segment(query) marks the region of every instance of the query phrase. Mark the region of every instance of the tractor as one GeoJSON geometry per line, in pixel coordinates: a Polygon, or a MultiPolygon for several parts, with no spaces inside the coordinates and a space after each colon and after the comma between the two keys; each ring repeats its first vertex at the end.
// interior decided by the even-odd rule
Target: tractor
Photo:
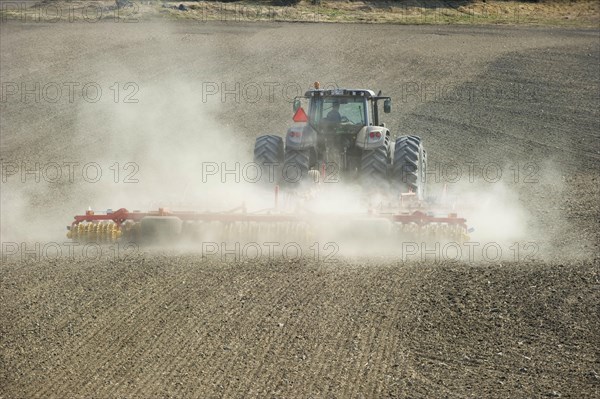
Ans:
{"type": "Polygon", "coordinates": [[[388,127],[380,119],[380,102],[383,101],[383,113],[391,113],[391,98],[366,89],[320,89],[317,82],[315,87],[293,101],[294,123],[287,131],[285,138],[278,135],[263,135],[256,139],[254,150],[254,161],[263,167],[263,175],[272,177],[269,181],[287,187],[296,187],[305,182],[321,178],[325,182],[332,181],[357,182],[367,190],[391,189],[395,193],[413,192],[419,200],[423,200],[425,195],[424,179],[426,170],[426,154],[420,137],[412,135],[400,136],[394,139],[388,127]],[[307,110],[301,105],[307,102],[307,110]]]}

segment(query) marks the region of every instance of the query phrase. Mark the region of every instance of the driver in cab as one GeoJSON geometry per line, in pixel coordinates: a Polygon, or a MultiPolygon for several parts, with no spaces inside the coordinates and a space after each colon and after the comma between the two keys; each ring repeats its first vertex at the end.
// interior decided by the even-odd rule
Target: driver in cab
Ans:
{"type": "Polygon", "coordinates": [[[339,123],[342,121],[342,117],[339,111],[340,105],[338,102],[335,102],[332,109],[327,115],[325,119],[329,122],[335,123],[339,123]]]}

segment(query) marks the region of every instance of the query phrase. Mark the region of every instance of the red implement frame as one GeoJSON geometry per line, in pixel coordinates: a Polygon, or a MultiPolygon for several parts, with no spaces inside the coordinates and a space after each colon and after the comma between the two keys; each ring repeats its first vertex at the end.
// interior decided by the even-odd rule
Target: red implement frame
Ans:
{"type": "MultiPolygon", "coordinates": [[[[229,223],[234,222],[297,222],[306,220],[311,216],[318,216],[318,220],[342,218],[347,219],[353,216],[346,214],[334,215],[301,214],[271,213],[246,213],[244,206],[230,211],[221,213],[199,212],[184,212],[170,211],[160,207],[158,211],[148,212],[131,212],[123,207],[114,212],[103,214],[96,214],[92,211],[86,211],[85,215],[77,215],[69,228],[73,228],[81,222],[94,222],[111,221],[120,226],[127,221],[140,222],[145,216],[174,216],[184,221],[217,222],[229,223]]],[[[417,210],[410,213],[379,213],[371,212],[354,216],[363,217],[383,218],[400,224],[413,224],[420,226],[437,223],[459,226],[467,228],[466,219],[460,218],[455,214],[451,213],[446,216],[435,216],[417,210]]]]}

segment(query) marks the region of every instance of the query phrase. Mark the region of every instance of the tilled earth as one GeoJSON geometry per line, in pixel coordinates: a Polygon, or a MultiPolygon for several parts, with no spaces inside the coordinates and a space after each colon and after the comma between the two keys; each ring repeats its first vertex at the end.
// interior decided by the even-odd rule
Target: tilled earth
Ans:
{"type": "Polygon", "coordinates": [[[530,263],[475,266],[410,263],[380,264],[376,261],[324,265],[308,261],[249,264],[225,264],[190,256],[141,256],[119,262],[72,261],[58,264],[29,262],[2,268],[3,391],[6,397],[250,397],[594,397],[600,383],[598,372],[598,274],[591,262],[556,265],[530,263]]]}
{"type": "MultiPolygon", "coordinates": [[[[163,159],[142,156],[160,129],[170,141],[158,141],[165,152],[186,149],[212,160],[211,153],[181,132],[192,122],[202,137],[237,137],[239,150],[249,156],[255,135],[283,131],[290,117],[289,95],[275,89],[273,99],[210,95],[217,105],[202,100],[203,88],[276,85],[300,84],[303,89],[315,80],[340,86],[380,88],[394,99],[394,110],[385,121],[395,134],[418,134],[425,140],[430,164],[496,164],[506,169],[502,183],[516,196],[529,242],[541,248],[537,256],[479,262],[337,257],[335,263],[317,262],[309,256],[292,262],[278,257],[251,262],[219,261],[218,257],[160,252],[128,253],[96,260],[80,254],[53,259],[22,249],[15,255],[13,243],[61,239],[65,222],[92,202],[118,195],[123,185],[102,186],[61,180],[57,183],[22,182],[17,173],[2,181],[2,265],[0,269],[0,397],[518,397],[596,397],[600,388],[598,243],[600,140],[599,108],[600,46],[598,31],[519,27],[476,27],[388,26],[320,24],[143,22],[130,24],[103,21],[96,23],[1,23],[0,28],[0,72],[2,80],[1,156],[5,173],[7,164],[97,161],[107,172],[113,162],[139,161],[140,176],[150,179],[164,169],[173,175],[195,172],[178,168],[185,153],[163,159]],[[40,101],[9,92],[39,85],[96,82],[112,102],[115,81],[122,91],[115,107],[64,96],[58,102],[42,90],[40,101]],[[122,103],[126,82],[135,82],[139,89],[137,109],[122,103]],[[515,165],[532,165],[535,180],[514,179],[515,165]],[[157,91],[163,102],[147,109],[148,92],[157,91]],[[196,113],[205,115],[198,120],[188,116],[196,113]]],[[[93,205],[116,208],[117,203],[93,205]]]]}

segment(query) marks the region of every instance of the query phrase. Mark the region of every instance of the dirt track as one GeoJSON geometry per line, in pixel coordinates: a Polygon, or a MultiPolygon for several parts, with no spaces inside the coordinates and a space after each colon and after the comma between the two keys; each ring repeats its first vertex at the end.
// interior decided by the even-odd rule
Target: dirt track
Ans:
{"type": "MultiPolygon", "coordinates": [[[[600,140],[599,101],[600,54],[598,32],[518,27],[429,27],[356,25],[179,23],[166,27],[154,23],[126,24],[106,22],[95,24],[0,24],[0,72],[3,83],[97,82],[110,99],[113,82],[137,82],[142,101],[150,88],[162,88],[166,100],[151,108],[159,117],[184,123],[189,112],[207,113],[201,100],[188,109],[176,99],[190,94],[180,82],[300,84],[304,88],[314,80],[348,86],[380,88],[394,99],[394,110],[387,123],[396,132],[420,134],[426,141],[430,160],[441,163],[494,162],[506,168],[527,162],[537,165],[539,179],[533,184],[503,180],[526,211],[529,240],[539,244],[543,256],[533,261],[478,263],[391,262],[383,258],[323,265],[306,259],[295,263],[273,260],[250,264],[210,262],[196,255],[141,254],[126,259],[35,261],[3,260],[0,272],[1,367],[0,397],[216,397],[220,396],[329,397],[591,397],[599,393],[598,249],[600,140]],[[426,95],[436,84],[462,96],[426,95]]],[[[122,103],[112,108],[82,101],[34,102],[13,95],[1,103],[1,162],[98,161],[105,168],[114,162],[139,161],[141,174],[152,167],[130,142],[123,153],[109,143],[144,139],[144,132],[129,132],[120,112],[144,115],[122,103]]],[[[97,187],[84,184],[22,185],[14,176],[2,185],[2,242],[37,239],[37,233],[60,237],[70,216],[98,196],[97,187]],[[21,230],[12,216],[31,206],[43,220],[55,222],[56,231],[42,226],[21,230]]],[[[217,121],[197,120],[198,132],[234,132],[244,139],[240,150],[249,154],[254,136],[267,132],[281,132],[290,119],[290,105],[277,90],[273,101],[231,101],[231,96],[209,109],[217,121]]],[[[177,122],[168,122],[174,142],[185,148],[188,136],[179,134],[177,122]]],[[[150,131],[152,114],[137,121],[150,131]]],[[[106,188],[116,196],[120,187],[106,188]]]]}

